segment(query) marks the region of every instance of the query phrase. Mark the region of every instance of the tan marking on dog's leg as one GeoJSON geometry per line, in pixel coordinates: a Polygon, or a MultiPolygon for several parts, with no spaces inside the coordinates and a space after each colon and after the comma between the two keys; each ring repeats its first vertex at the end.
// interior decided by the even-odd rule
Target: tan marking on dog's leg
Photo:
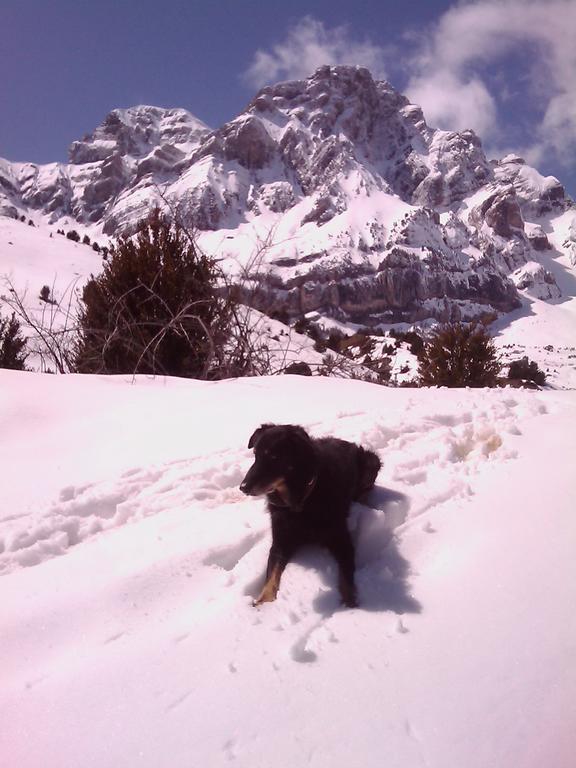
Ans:
{"type": "Polygon", "coordinates": [[[280,583],[281,576],[284,569],[278,562],[274,566],[260,594],[256,600],[254,600],[253,605],[257,606],[265,602],[271,602],[276,599],[280,583]]]}

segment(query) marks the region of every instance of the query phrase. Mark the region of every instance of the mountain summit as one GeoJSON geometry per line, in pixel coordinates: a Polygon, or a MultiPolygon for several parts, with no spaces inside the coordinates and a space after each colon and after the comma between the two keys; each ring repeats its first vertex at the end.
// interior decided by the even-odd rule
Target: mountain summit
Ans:
{"type": "Polygon", "coordinates": [[[560,297],[560,288],[541,257],[559,247],[576,260],[576,213],[559,180],[543,176],[512,154],[499,161],[488,161],[474,131],[448,132],[428,127],[421,109],[386,82],[374,80],[365,67],[323,66],[307,79],[263,88],[240,115],[213,132],[185,110],[144,106],[112,111],[94,132],[71,145],[69,164],[33,165],[0,161],[0,213],[10,216],[32,215],[49,224],[69,224],[110,235],[130,230],[163,196],[198,233],[202,247],[221,256],[226,269],[242,283],[246,300],[264,310],[299,315],[312,310],[359,322],[470,319],[506,312],[519,305],[518,289],[547,300],[560,297]]]}

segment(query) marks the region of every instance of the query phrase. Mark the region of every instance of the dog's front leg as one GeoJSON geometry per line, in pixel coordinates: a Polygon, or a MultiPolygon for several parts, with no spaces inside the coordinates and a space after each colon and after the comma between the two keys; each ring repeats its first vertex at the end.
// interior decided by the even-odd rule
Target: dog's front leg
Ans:
{"type": "Polygon", "coordinates": [[[341,531],[328,542],[328,549],[333,555],[337,563],[339,570],[339,589],[342,601],[347,607],[357,607],[358,603],[355,582],[355,559],[354,546],[348,528],[341,531]]]}
{"type": "Polygon", "coordinates": [[[271,602],[276,599],[282,574],[288,562],[288,558],[283,556],[273,545],[270,550],[269,555],[266,573],[266,580],[263,588],[259,596],[253,601],[253,605],[257,606],[265,602],[271,602]]]}

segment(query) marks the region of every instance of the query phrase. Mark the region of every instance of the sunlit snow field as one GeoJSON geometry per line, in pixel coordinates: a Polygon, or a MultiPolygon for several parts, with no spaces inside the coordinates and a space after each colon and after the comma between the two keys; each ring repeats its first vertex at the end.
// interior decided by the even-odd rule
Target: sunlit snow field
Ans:
{"type": "Polygon", "coordinates": [[[124,377],[56,376],[0,371],[1,444],[0,623],[0,755],[9,768],[212,766],[453,766],[572,767],[576,741],[571,713],[576,695],[574,460],[575,392],[500,390],[399,390],[352,381],[284,376],[213,383],[124,377]],[[322,551],[305,551],[287,568],[277,602],[254,609],[251,602],[261,585],[270,538],[263,501],[244,497],[237,488],[252,459],[246,445],[253,428],[265,421],[301,423],[315,436],[334,435],[376,449],[384,465],[367,505],[355,504],[351,520],[357,545],[359,609],[340,608],[334,563],[322,551]]]}
{"type": "MultiPolygon", "coordinates": [[[[576,745],[573,712],[576,699],[576,541],[574,461],[576,454],[576,285],[567,256],[544,257],[564,295],[550,302],[523,296],[523,307],[490,326],[504,361],[528,355],[547,373],[549,386],[543,391],[399,389],[346,380],[282,376],[207,383],[179,379],[48,375],[0,370],[0,766],[8,768],[175,768],[237,766],[244,768],[414,768],[573,768],[576,745]],[[350,516],[357,548],[359,609],[340,608],[335,565],[326,553],[304,550],[286,569],[277,603],[251,607],[261,586],[271,536],[263,501],[243,496],[237,488],[252,459],[247,439],[261,422],[300,423],[314,436],[332,435],[364,444],[379,453],[383,466],[373,493],[350,516]]],[[[13,282],[35,314],[46,310],[36,294],[47,283],[59,298],[102,266],[98,253],[43,229],[0,218],[1,273],[13,282]]],[[[310,347],[297,354],[318,355],[310,347]]]]}

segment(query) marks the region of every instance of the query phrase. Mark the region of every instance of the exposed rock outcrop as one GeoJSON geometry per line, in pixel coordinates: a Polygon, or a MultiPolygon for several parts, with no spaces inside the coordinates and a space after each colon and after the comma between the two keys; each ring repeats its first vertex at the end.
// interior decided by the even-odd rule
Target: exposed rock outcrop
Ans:
{"type": "Polygon", "coordinates": [[[560,298],[561,292],[553,275],[540,264],[533,262],[529,262],[513,273],[511,277],[516,287],[530,296],[534,298],[547,300],[560,298]]]}
{"type": "MultiPolygon", "coordinates": [[[[323,66],[308,78],[263,88],[240,116],[213,132],[185,110],[142,106],[112,111],[94,131],[70,146],[70,163],[45,165],[0,163],[0,215],[20,216],[34,210],[52,224],[63,219],[113,235],[121,231],[131,233],[150,207],[160,202],[160,192],[200,235],[201,247],[216,254],[232,278],[241,282],[246,300],[261,309],[297,315],[314,310],[364,322],[472,318],[508,311],[518,305],[518,290],[537,292],[542,297],[556,299],[558,289],[550,273],[536,268],[538,253],[551,248],[547,234],[550,217],[571,212],[573,204],[556,178],[544,177],[514,154],[489,163],[473,131],[441,131],[428,127],[421,109],[384,81],[376,81],[364,67],[323,66]]],[[[576,262],[576,213],[564,246],[576,262]]]]}
{"type": "Polygon", "coordinates": [[[490,195],[480,206],[479,215],[494,232],[501,237],[506,238],[510,238],[516,234],[524,232],[524,224],[518,200],[517,200],[514,188],[490,195]]]}

